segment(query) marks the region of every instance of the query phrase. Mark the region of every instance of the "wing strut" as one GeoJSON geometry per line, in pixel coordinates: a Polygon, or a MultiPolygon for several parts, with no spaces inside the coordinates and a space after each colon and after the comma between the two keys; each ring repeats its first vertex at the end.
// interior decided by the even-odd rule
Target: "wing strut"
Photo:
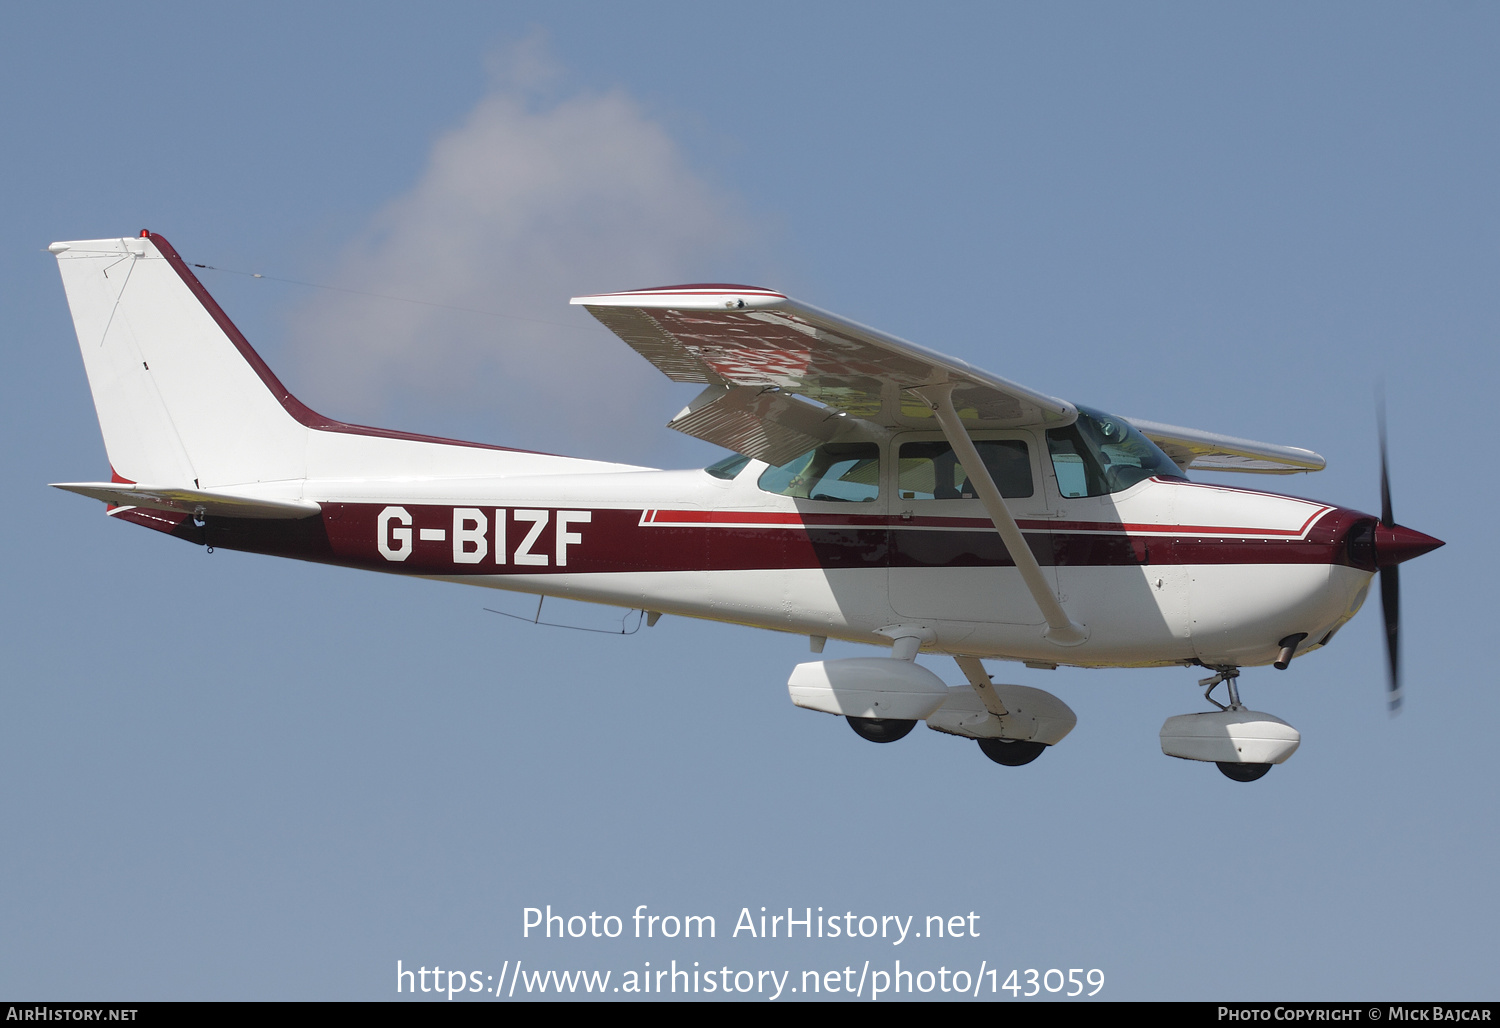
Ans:
{"type": "Polygon", "coordinates": [[[954,407],[952,397],[955,383],[947,382],[917,388],[913,390],[930,404],[968,479],[974,487],[1022,578],[1048,625],[1044,636],[1054,643],[1063,646],[1074,646],[1083,642],[1089,637],[1086,627],[1074,623],[1063,609],[1047,582],[1039,564],[1009,510],[954,407]]]}

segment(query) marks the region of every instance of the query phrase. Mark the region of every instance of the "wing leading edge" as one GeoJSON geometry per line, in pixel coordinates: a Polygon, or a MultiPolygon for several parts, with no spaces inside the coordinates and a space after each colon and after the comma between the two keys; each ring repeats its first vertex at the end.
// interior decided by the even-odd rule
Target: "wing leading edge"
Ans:
{"type": "MultiPolygon", "coordinates": [[[[962,421],[973,428],[1069,425],[1077,416],[1075,405],[766,288],[713,283],[670,286],[572,298],[674,382],[703,384],[706,389],[667,425],[671,428],[775,465],[837,435],[845,419],[857,418],[887,427],[937,428],[930,405],[911,389],[953,381],[953,403],[962,421]]],[[[1183,468],[1280,474],[1320,470],[1324,459],[1311,451],[1130,419],[1183,468]]]]}

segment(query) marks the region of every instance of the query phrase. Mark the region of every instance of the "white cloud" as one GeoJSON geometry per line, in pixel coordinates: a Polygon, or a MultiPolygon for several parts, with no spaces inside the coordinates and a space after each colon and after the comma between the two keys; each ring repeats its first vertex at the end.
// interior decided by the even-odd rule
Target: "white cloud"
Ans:
{"type": "Polygon", "coordinates": [[[342,419],[387,422],[429,411],[443,411],[444,428],[482,410],[500,437],[485,441],[626,459],[660,447],[661,427],[683,399],[656,370],[567,300],[571,295],[715,278],[744,250],[752,234],[727,197],[694,172],[667,131],[621,91],[540,102],[530,87],[546,73],[534,44],[512,54],[510,81],[483,98],[460,126],[438,139],[416,186],[377,213],[363,237],[347,248],[332,284],[348,289],[512,315],[506,319],[324,290],[297,313],[289,331],[310,401],[342,419]]]}

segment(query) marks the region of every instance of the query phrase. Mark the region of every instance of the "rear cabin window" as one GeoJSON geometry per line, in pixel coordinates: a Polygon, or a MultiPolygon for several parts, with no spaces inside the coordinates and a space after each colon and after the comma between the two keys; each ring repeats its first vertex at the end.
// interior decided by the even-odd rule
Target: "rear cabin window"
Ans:
{"type": "Polygon", "coordinates": [[[766,468],[758,479],[759,488],[769,493],[821,501],[859,502],[873,502],[879,495],[879,445],[875,443],[830,443],[818,447],[779,466],[766,468]]]}
{"type": "MultiPolygon", "coordinates": [[[[977,493],[969,481],[950,444],[943,440],[903,443],[899,449],[898,493],[901,499],[939,500],[977,498],[977,493]]],[[[1002,496],[1010,498],[1029,498],[1034,492],[1031,461],[1027,444],[1020,440],[975,441],[975,446],[1002,496]]]]}
{"type": "Polygon", "coordinates": [[[738,454],[732,454],[702,469],[708,474],[714,477],[725,480],[734,480],[749,462],[751,458],[738,454]]]}

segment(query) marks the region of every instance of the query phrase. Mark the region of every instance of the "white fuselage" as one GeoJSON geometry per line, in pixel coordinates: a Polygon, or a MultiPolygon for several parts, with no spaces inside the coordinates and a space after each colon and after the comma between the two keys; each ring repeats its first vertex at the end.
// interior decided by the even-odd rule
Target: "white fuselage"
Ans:
{"type": "MultiPolygon", "coordinates": [[[[1044,638],[1044,621],[976,499],[902,500],[888,459],[877,498],[859,503],[795,498],[766,491],[757,484],[765,465],[753,461],[730,481],[699,470],[658,471],[579,463],[551,457],[546,474],[416,479],[305,480],[258,487],[267,494],[295,492],[322,505],[329,553],[287,553],[373,569],[868,643],[889,644],[879,630],[903,623],[929,629],[932,651],[1090,666],[1138,666],[1199,662],[1213,666],[1270,663],[1283,637],[1306,632],[1304,651],[1322,643],[1360,608],[1372,574],[1340,560],[1342,533],[1359,514],[1324,504],[1255,491],[1152,478],[1111,496],[1063,498],[1045,461],[1035,463],[1036,495],[1008,502],[1067,612],[1089,632],[1084,643],[1064,648],[1044,638]]],[[[224,537],[215,544],[285,552],[224,537]]]]}

